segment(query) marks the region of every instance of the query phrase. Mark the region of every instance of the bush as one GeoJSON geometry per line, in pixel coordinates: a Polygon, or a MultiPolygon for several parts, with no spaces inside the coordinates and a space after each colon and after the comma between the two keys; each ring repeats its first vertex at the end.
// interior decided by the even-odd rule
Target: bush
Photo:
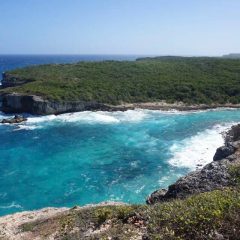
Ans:
{"type": "Polygon", "coordinates": [[[226,239],[237,239],[240,235],[240,193],[238,190],[230,189],[226,189],[222,191],[218,190],[193,196],[185,200],[177,200],[170,202],[156,205],[152,208],[148,208],[149,220],[149,226],[148,226],[151,239],[216,239],[216,234],[222,234],[228,238],[226,239]]]}

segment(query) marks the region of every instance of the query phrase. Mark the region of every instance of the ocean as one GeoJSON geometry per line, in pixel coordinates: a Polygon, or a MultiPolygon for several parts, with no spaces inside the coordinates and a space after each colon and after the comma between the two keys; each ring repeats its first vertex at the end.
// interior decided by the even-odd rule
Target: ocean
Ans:
{"type": "Polygon", "coordinates": [[[33,65],[46,64],[52,64],[59,63],[57,64],[68,63],[73,63],[81,61],[95,61],[114,60],[121,61],[126,60],[130,61],[134,60],[139,57],[143,57],[140,55],[0,55],[0,79],[1,81],[2,77],[1,73],[10,70],[18,68],[20,68],[33,65]]]}
{"type": "MultiPolygon", "coordinates": [[[[131,203],[143,203],[148,195],[154,190],[166,187],[182,176],[204,164],[211,162],[216,149],[224,143],[222,132],[226,131],[232,125],[240,121],[240,109],[221,109],[202,111],[183,112],[175,111],[156,111],[135,109],[122,112],[92,112],[88,111],[68,114],[44,116],[40,117],[28,115],[28,122],[16,125],[6,125],[0,124],[0,215],[46,207],[69,207],[104,201],[121,201],[131,203]]],[[[0,56],[0,70],[4,71],[18,67],[22,67],[31,64],[74,62],[82,60],[112,60],[111,56],[57,56],[15,56],[0,56]]],[[[121,56],[118,60],[134,60],[134,56],[121,56]]],[[[0,119],[10,116],[0,112],[0,119]]]]}

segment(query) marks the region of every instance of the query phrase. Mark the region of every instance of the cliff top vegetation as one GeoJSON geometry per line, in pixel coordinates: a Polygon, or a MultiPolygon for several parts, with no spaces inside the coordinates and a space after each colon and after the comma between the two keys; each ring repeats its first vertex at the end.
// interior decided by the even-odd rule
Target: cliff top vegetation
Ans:
{"type": "Polygon", "coordinates": [[[134,61],[114,61],[92,62],[81,62],[74,64],[57,64],[34,66],[28,67],[7,72],[6,76],[11,77],[16,82],[25,79],[26,83],[21,85],[2,89],[1,93],[10,93],[14,92],[26,94],[33,94],[42,96],[47,99],[51,99],[61,101],[95,101],[114,105],[122,103],[154,102],[165,100],[170,103],[180,101],[188,104],[233,103],[240,103],[240,59],[209,58],[195,57],[160,57],[156,58],[145,58],[134,61]]]}

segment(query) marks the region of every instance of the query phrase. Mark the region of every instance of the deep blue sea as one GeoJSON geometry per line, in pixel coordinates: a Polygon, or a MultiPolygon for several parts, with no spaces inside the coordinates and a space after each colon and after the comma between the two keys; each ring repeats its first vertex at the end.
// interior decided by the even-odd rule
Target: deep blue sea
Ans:
{"type": "MultiPolygon", "coordinates": [[[[217,147],[223,144],[222,132],[228,129],[231,125],[240,121],[240,110],[220,109],[216,110],[192,112],[136,110],[131,110],[124,112],[86,112],[38,117],[31,115],[26,123],[15,125],[0,125],[0,216],[19,211],[38,209],[49,206],[73,206],[110,200],[134,203],[143,203],[148,195],[156,189],[166,187],[181,176],[211,161],[217,147]]],[[[58,62],[70,62],[82,60],[100,60],[102,56],[98,56],[93,59],[85,56],[61,56],[6,56],[0,58],[0,67],[1,71],[31,64],[58,62]]],[[[0,113],[0,119],[5,118],[6,114],[0,113]]]]}
{"type": "MultiPolygon", "coordinates": [[[[0,55],[0,73],[4,72],[5,71],[23,67],[33,65],[45,64],[54,63],[73,63],[81,61],[94,61],[115,60],[121,61],[126,60],[134,60],[139,57],[143,57],[141,55],[137,56],[138,55],[0,55]]],[[[2,77],[2,74],[0,74],[0,81],[2,77]]]]}

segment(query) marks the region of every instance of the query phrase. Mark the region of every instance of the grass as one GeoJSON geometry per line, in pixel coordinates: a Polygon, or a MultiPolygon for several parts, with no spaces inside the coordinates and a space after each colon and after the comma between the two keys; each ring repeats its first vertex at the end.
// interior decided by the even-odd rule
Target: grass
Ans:
{"type": "Polygon", "coordinates": [[[34,66],[7,72],[18,79],[27,79],[32,81],[20,86],[3,89],[0,92],[15,92],[27,94],[34,94],[42,96],[47,99],[52,99],[60,101],[94,101],[111,104],[142,102],[151,102],[165,100],[168,102],[182,101],[188,104],[233,103],[240,103],[240,59],[210,58],[191,58],[174,57],[170,58],[143,59],[138,61],[126,61],[82,62],[75,64],[61,64],[34,66]]]}

